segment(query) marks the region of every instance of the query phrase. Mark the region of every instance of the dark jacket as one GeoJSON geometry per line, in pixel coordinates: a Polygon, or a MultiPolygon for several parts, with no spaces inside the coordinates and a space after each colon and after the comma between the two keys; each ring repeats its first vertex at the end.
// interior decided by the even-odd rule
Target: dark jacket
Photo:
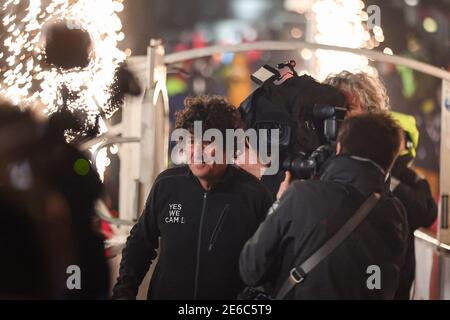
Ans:
{"type": "Polygon", "coordinates": [[[155,181],[143,214],[132,230],[123,253],[118,280],[113,293],[113,298],[135,298],[139,285],[147,272],[152,261],[157,255],[159,236],[159,259],[151,281],[148,293],[148,299],[235,299],[245,285],[240,278],[238,265],[239,255],[244,244],[253,234],[265,217],[272,200],[268,192],[258,179],[236,167],[230,165],[221,181],[214,186],[211,191],[205,192],[192,172],[186,166],[166,170],[155,181]]]}
{"type": "Polygon", "coordinates": [[[406,210],[409,227],[409,235],[408,239],[407,252],[404,265],[401,272],[400,283],[395,298],[401,300],[408,300],[410,297],[410,292],[415,276],[415,241],[414,232],[421,227],[429,227],[433,224],[437,217],[437,206],[433,198],[428,182],[424,179],[420,177],[410,168],[398,161],[392,172],[393,176],[391,186],[392,193],[402,202],[406,210]]]}
{"type": "Polygon", "coordinates": [[[357,210],[370,194],[376,191],[382,193],[382,198],[370,214],[347,239],[313,270],[308,274],[305,280],[291,291],[286,299],[392,299],[397,288],[400,268],[403,264],[408,230],[404,208],[398,200],[390,194],[386,187],[384,174],[380,168],[371,162],[343,155],[335,158],[327,167],[321,180],[295,181],[288,189],[274,212],[270,214],[251,239],[246,243],[240,258],[240,272],[245,282],[250,286],[265,285],[274,296],[293,268],[305,261],[342,227],[357,210]],[[367,285],[368,278],[372,275],[368,271],[368,267],[373,265],[379,266],[381,271],[381,289],[370,290],[367,285]]]}

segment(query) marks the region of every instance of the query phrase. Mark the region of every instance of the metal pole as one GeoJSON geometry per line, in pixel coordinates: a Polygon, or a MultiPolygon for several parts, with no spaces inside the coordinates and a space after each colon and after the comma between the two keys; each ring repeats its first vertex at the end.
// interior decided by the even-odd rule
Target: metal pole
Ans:
{"type": "Polygon", "coordinates": [[[260,42],[248,43],[233,45],[221,45],[198,49],[189,50],[166,55],[165,60],[166,65],[213,55],[214,53],[235,52],[240,52],[253,50],[270,51],[284,51],[299,50],[305,48],[313,50],[319,49],[346,52],[365,56],[370,59],[377,61],[390,63],[398,65],[403,65],[420,72],[443,79],[450,80],[450,72],[425,63],[410,59],[393,55],[390,55],[371,50],[350,48],[311,43],[303,42],[290,42],[268,41],[262,41],[260,42]]]}
{"type": "Polygon", "coordinates": [[[450,80],[442,80],[442,97],[441,120],[441,143],[440,158],[441,156],[440,165],[440,198],[439,209],[438,240],[443,243],[450,244],[449,213],[450,180],[450,80]]]}

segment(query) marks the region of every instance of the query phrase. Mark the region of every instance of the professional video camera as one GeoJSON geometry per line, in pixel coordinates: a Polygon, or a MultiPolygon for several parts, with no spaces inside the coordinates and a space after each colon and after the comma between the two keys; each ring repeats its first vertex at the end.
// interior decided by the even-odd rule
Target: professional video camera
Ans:
{"type": "MultiPolygon", "coordinates": [[[[318,174],[321,166],[335,151],[336,141],[340,123],[344,118],[347,110],[345,106],[345,97],[334,87],[320,83],[310,76],[299,76],[295,70],[296,63],[292,60],[286,63],[280,63],[276,69],[266,64],[251,76],[252,80],[261,86],[240,105],[240,110],[247,127],[258,130],[265,129],[280,129],[280,134],[278,142],[280,151],[280,166],[282,171],[291,171],[295,178],[304,179],[312,178],[318,174]],[[291,71],[282,75],[280,70],[287,68],[291,71]],[[292,76],[281,83],[288,75],[292,76]]],[[[258,141],[259,147],[263,143],[270,144],[271,138],[269,133],[264,141],[258,141]]]]}

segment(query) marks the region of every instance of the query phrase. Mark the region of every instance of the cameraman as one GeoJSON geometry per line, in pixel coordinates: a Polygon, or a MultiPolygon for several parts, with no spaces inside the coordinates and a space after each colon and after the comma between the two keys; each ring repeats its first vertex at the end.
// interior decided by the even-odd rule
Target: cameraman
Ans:
{"type": "MultiPolygon", "coordinates": [[[[311,176],[315,176],[317,172],[310,164],[314,161],[318,170],[323,159],[327,159],[334,151],[331,142],[336,140],[337,133],[335,129],[337,125],[345,116],[345,96],[336,88],[330,85],[321,83],[309,76],[305,75],[300,76],[296,75],[279,84],[270,77],[241,104],[240,110],[244,117],[246,126],[257,130],[261,136],[258,145],[253,144],[249,145],[251,153],[253,148],[258,151],[261,146],[273,144],[263,141],[264,133],[261,129],[279,129],[279,136],[277,144],[279,152],[272,154],[271,157],[278,157],[278,161],[269,162],[271,167],[278,165],[276,174],[272,176],[272,170],[268,170],[260,176],[261,180],[268,188],[275,197],[285,177],[285,171],[292,171],[296,178],[305,179],[311,176]]],[[[262,163],[257,165],[246,163],[246,159],[238,159],[237,161],[246,171],[253,172],[264,172],[262,163]]],[[[284,79],[286,74],[280,74],[280,78],[284,79]]]]}
{"type": "Polygon", "coordinates": [[[291,299],[394,299],[400,275],[399,271],[404,262],[408,232],[406,214],[401,203],[386,190],[385,185],[386,178],[398,154],[401,140],[401,131],[395,121],[383,112],[379,114],[363,114],[347,118],[342,125],[338,138],[338,155],[331,160],[320,180],[297,181],[293,183],[282,197],[279,206],[271,213],[244,247],[240,259],[240,269],[242,278],[250,286],[264,285],[272,295],[276,294],[289,275],[290,270],[306,260],[342,227],[373,192],[378,192],[383,196],[369,215],[332,253],[307,275],[306,279],[295,287],[286,298],[291,299]],[[367,283],[371,273],[367,273],[370,266],[378,266],[381,271],[381,287],[374,290],[369,289],[367,283]]]}
{"type": "Polygon", "coordinates": [[[345,97],[348,111],[347,115],[349,116],[366,112],[381,112],[389,110],[389,98],[387,94],[386,89],[379,78],[371,76],[366,73],[362,72],[353,73],[348,71],[343,71],[340,73],[328,76],[324,83],[332,86],[338,89],[345,97]]]}
{"type": "Polygon", "coordinates": [[[428,228],[433,224],[437,217],[437,206],[433,198],[429,184],[427,180],[416,173],[411,167],[416,155],[416,150],[419,139],[419,134],[414,117],[394,112],[391,113],[403,129],[404,133],[400,155],[395,163],[391,173],[392,174],[390,188],[394,195],[399,198],[404,205],[407,213],[410,232],[409,234],[407,254],[405,264],[402,269],[400,284],[396,295],[396,299],[401,300],[406,300],[410,299],[411,288],[415,278],[415,241],[414,232],[421,227],[428,228]]]}
{"type": "MultiPolygon", "coordinates": [[[[428,181],[416,173],[411,167],[419,140],[419,134],[413,117],[393,112],[392,115],[404,130],[404,138],[401,149],[401,153],[394,164],[391,174],[391,181],[390,188],[393,193],[402,203],[406,209],[409,227],[408,247],[405,264],[402,268],[401,277],[396,299],[406,300],[410,298],[410,290],[415,277],[415,259],[414,232],[421,227],[430,227],[437,218],[437,207],[432,195],[428,181]]],[[[345,71],[338,74],[329,76],[324,82],[337,87],[346,97],[349,115],[360,114],[366,112],[372,112],[385,111],[389,109],[389,100],[384,86],[379,79],[363,73],[353,73],[345,71]]]]}

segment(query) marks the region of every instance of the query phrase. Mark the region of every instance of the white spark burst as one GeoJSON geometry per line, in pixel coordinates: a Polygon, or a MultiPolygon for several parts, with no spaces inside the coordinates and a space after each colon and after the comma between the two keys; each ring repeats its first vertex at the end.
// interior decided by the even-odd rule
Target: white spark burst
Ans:
{"type": "MultiPolygon", "coordinates": [[[[367,13],[364,9],[366,4],[360,0],[285,0],[285,9],[307,15],[310,30],[309,31],[312,36],[309,40],[321,44],[331,45],[352,48],[363,48],[372,49],[378,46],[384,39],[383,29],[379,26],[370,29],[367,23],[369,18],[367,13]]],[[[358,70],[365,71],[373,74],[377,71],[370,66],[367,58],[363,56],[343,52],[324,50],[317,50],[314,55],[314,60],[312,64],[312,72],[318,79],[323,80],[327,75],[345,70],[353,71],[358,70]]]]}
{"type": "Polygon", "coordinates": [[[69,110],[83,109],[89,116],[92,121],[98,113],[103,112],[110,96],[109,87],[113,79],[116,68],[126,57],[124,53],[117,48],[118,42],[124,39],[124,35],[121,31],[122,25],[117,13],[123,10],[123,0],[30,0],[26,1],[12,0],[7,0],[0,6],[4,34],[0,39],[3,39],[3,52],[0,53],[1,66],[0,85],[0,94],[5,96],[14,102],[39,102],[45,105],[47,114],[55,112],[58,105],[58,89],[64,84],[70,91],[79,92],[78,98],[70,101],[69,110]],[[62,72],[54,68],[48,68],[43,65],[43,35],[45,26],[54,21],[66,21],[69,27],[77,27],[87,31],[90,35],[93,45],[92,59],[88,67],[82,69],[75,69],[62,72]]]}

